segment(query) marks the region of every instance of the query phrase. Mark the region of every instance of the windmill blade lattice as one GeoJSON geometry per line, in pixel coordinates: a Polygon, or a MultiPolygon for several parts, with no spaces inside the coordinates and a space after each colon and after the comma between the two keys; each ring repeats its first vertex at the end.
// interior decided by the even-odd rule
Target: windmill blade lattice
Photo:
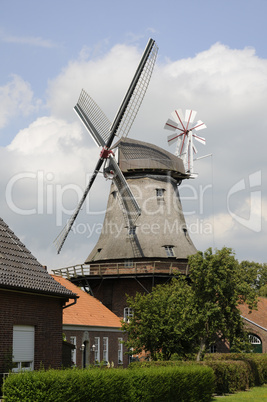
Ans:
{"type": "MultiPolygon", "coordinates": [[[[149,83],[156,58],[158,49],[154,40],[150,39],[146,47],[132,81],[111,126],[108,120],[103,112],[86,92],[83,89],[77,104],[74,108],[80,118],[92,136],[97,145],[102,146],[100,156],[93,174],[77,207],[74,213],[55,241],[58,248],[58,253],[60,252],[65,241],[92,186],[101,167],[105,160],[112,158],[113,153],[110,148],[114,139],[115,135],[123,136],[127,136],[141,104],[149,83]]],[[[129,226],[133,225],[132,210],[135,210],[135,214],[139,216],[141,211],[126,181],[123,181],[124,177],[118,165],[113,163],[113,167],[116,172],[114,181],[118,187],[123,200],[123,204],[127,210],[127,214],[129,221],[129,226]]]]}
{"type": "Polygon", "coordinates": [[[55,244],[57,248],[57,253],[59,254],[70,231],[73,225],[73,224],[77,217],[90,190],[102,165],[105,161],[103,159],[99,159],[93,174],[88,184],[78,205],[73,214],[54,241],[55,244]]]}
{"type": "Polygon", "coordinates": [[[82,89],[80,96],[76,105],[74,109],[88,130],[98,146],[105,146],[109,138],[111,122],[108,119],[104,113],[91,97],[82,89]]]}
{"type": "Polygon", "coordinates": [[[114,174],[113,180],[117,188],[121,198],[123,205],[124,209],[124,213],[127,219],[127,224],[129,229],[135,227],[135,223],[137,219],[141,214],[141,210],[130,188],[127,183],[125,178],[114,157],[109,157],[109,170],[112,170],[114,174]]]}
{"type": "Polygon", "coordinates": [[[177,143],[176,148],[175,155],[182,158],[185,168],[186,172],[192,175],[193,173],[193,153],[198,153],[193,141],[196,140],[205,146],[206,141],[205,138],[199,136],[195,132],[206,128],[206,125],[199,119],[195,124],[194,122],[197,112],[193,110],[186,110],[185,116],[180,108],[171,113],[172,119],[168,119],[164,127],[166,129],[175,132],[168,136],[167,139],[168,145],[173,145],[171,144],[177,143]]]}
{"type": "Polygon", "coordinates": [[[124,112],[123,119],[119,123],[118,128],[116,131],[116,135],[120,137],[127,137],[131,127],[140,107],[148,87],[153,70],[157,55],[158,48],[155,42],[151,38],[150,40],[140,62],[139,67],[137,70],[130,86],[121,105],[117,116],[114,120],[114,126],[116,123],[116,119],[120,118],[120,111],[126,108],[124,112]]]}

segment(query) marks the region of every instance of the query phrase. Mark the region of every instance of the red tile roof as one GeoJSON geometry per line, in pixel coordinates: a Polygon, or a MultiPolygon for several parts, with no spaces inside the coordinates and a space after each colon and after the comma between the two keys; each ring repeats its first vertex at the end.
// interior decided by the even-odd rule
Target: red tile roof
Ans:
{"type": "Polygon", "coordinates": [[[241,313],[242,316],[267,329],[267,298],[261,297],[259,297],[258,305],[257,310],[252,310],[251,312],[246,304],[239,305],[239,309],[241,313]]]}
{"type": "Polygon", "coordinates": [[[121,327],[120,318],[113,313],[98,300],[64,278],[59,276],[51,275],[54,279],[66,288],[77,294],[79,297],[76,304],[63,310],[63,324],[76,325],[119,328],[121,327]]]}

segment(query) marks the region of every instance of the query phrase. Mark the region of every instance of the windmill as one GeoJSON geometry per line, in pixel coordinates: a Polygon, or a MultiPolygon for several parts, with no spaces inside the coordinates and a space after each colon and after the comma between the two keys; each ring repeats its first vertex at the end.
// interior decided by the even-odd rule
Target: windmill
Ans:
{"type": "Polygon", "coordinates": [[[198,152],[194,144],[194,139],[204,145],[206,142],[205,138],[201,137],[195,132],[206,128],[206,125],[199,119],[194,125],[194,122],[197,112],[192,110],[186,110],[185,117],[183,114],[182,109],[172,111],[171,115],[173,119],[168,119],[164,127],[165,129],[170,130],[176,132],[167,137],[168,145],[172,145],[173,143],[177,142],[176,150],[175,155],[182,158],[185,168],[186,172],[189,173],[191,178],[197,177],[194,173],[193,166],[193,154],[198,152]]]}
{"type": "MultiPolygon", "coordinates": [[[[92,136],[97,145],[101,147],[100,157],[93,175],[75,212],[66,226],[58,237],[59,252],[99,171],[103,166],[104,176],[112,179],[102,230],[96,243],[82,266],[69,267],[53,271],[58,275],[63,275],[92,294],[117,315],[123,316],[126,308],[128,312],[126,292],[132,297],[138,292],[150,292],[154,285],[167,282],[179,272],[188,275],[188,256],[196,253],[197,251],[190,237],[186,224],[178,189],[180,182],[191,177],[186,171],[182,159],[155,145],[127,137],[148,85],[151,76],[157,53],[157,47],[154,41],[150,38],[132,82],[112,125],[101,110],[83,89],[77,104],[74,109],[92,136]],[[112,143],[116,135],[118,141],[112,143]]],[[[184,128],[184,132],[189,129],[189,123],[184,128]]],[[[173,123],[176,128],[179,124],[173,123]]]]}
{"type": "Polygon", "coordinates": [[[103,112],[89,95],[83,89],[80,95],[78,102],[74,109],[98,146],[102,148],[99,159],[97,163],[93,174],[75,211],[55,241],[59,254],[64,243],[95,180],[103,164],[106,177],[111,175],[120,195],[124,212],[129,228],[133,228],[136,220],[141,213],[140,208],[117,163],[111,148],[115,136],[126,138],[142,102],[150,80],[157,55],[158,48],[154,40],[150,38],[146,47],[128,90],[111,125],[103,112]]]}

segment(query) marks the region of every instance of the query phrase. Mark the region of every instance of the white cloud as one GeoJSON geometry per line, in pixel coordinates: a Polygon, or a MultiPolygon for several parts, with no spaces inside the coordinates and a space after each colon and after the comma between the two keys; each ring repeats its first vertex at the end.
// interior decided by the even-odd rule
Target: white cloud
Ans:
{"type": "MultiPolygon", "coordinates": [[[[198,197],[194,202],[183,201],[184,209],[192,208],[197,213],[186,217],[189,226],[195,222],[199,229],[192,236],[198,247],[203,249],[214,245],[218,247],[226,245],[235,249],[240,259],[252,259],[261,261],[265,258],[264,231],[266,227],[266,216],[263,220],[262,231],[256,234],[233,219],[227,209],[227,194],[238,181],[243,180],[247,183],[251,174],[261,170],[262,182],[260,188],[263,201],[266,197],[264,185],[266,172],[265,139],[267,120],[265,109],[267,94],[266,60],[258,58],[253,49],[235,50],[218,43],[189,59],[162,62],[160,58],[156,65],[149,89],[130,133],[131,137],[153,143],[167,149],[166,140],[167,133],[163,128],[165,122],[175,108],[192,108],[198,111],[197,118],[202,119],[209,127],[200,134],[206,137],[207,147],[198,146],[200,156],[211,152],[214,157],[195,163],[196,169],[200,174],[198,180],[187,182],[199,193],[201,186],[211,185],[212,190],[206,191],[202,215],[198,197]],[[209,234],[207,224],[212,224],[213,231],[209,234]]],[[[140,57],[137,47],[117,45],[107,53],[95,59],[87,60],[87,51],[83,50],[83,57],[70,62],[55,79],[50,81],[47,90],[47,105],[51,113],[47,116],[40,117],[25,129],[20,131],[8,147],[1,150],[2,160],[8,162],[10,167],[1,179],[2,194],[14,175],[24,172],[43,172],[45,206],[40,214],[19,217],[11,213],[7,204],[3,205],[4,217],[10,215],[25,237],[27,246],[38,256],[42,256],[42,263],[51,266],[69,265],[68,260],[72,263],[82,263],[97,240],[97,234],[89,236],[71,233],[71,239],[60,257],[54,255],[50,245],[60,228],[56,225],[58,208],[69,209],[74,208],[78,198],[77,184],[81,192],[86,184],[86,173],[92,172],[98,157],[98,151],[90,137],[82,127],[72,109],[82,88],[90,94],[104,111],[108,118],[112,120],[127,89],[140,57]],[[50,194],[53,204],[48,207],[46,198],[50,194]],[[68,183],[74,187],[67,188],[68,183]]],[[[12,92],[8,84],[0,99],[6,113],[1,125],[8,121],[10,107],[4,108],[7,103],[14,105],[14,110],[30,110],[34,106],[32,90],[21,79],[15,78],[12,92]]],[[[85,222],[97,223],[103,219],[109,184],[100,178],[95,182],[90,198],[91,205],[96,213],[88,218],[84,216],[85,222]]],[[[33,209],[39,194],[35,182],[28,177],[13,189],[20,208],[33,209]]],[[[235,213],[245,214],[251,191],[248,184],[245,189],[237,194],[235,200],[235,213]]],[[[68,214],[63,214],[62,223],[68,214]]]]}
{"type": "Polygon", "coordinates": [[[40,105],[40,101],[34,99],[34,95],[29,83],[25,82],[22,78],[17,75],[12,75],[12,79],[5,85],[0,88],[0,106],[1,110],[0,119],[0,128],[4,127],[9,123],[10,119],[20,115],[26,116],[33,112],[37,110],[40,105]]]}
{"type": "Polygon", "coordinates": [[[54,114],[60,117],[68,119],[76,118],[72,110],[74,105],[78,99],[79,94],[82,88],[86,90],[95,100],[110,120],[112,120],[130,83],[140,58],[140,54],[136,47],[128,47],[124,45],[116,45],[105,55],[89,61],[83,60],[79,60],[71,61],[61,74],[49,83],[47,94],[48,100],[48,106],[54,114]]]}
{"type": "Polygon", "coordinates": [[[0,33],[0,41],[8,43],[11,43],[25,45],[34,46],[44,48],[52,48],[57,46],[52,42],[53,41],[46,39],[41,38],[43,37],[27,36],[17,36],[8,34],[1,30],[0,33]]]}

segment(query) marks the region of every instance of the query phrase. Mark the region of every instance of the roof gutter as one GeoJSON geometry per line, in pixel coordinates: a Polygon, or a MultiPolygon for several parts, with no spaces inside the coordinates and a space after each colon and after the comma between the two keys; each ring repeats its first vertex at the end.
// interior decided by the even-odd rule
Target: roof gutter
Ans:
{"type": "Polygon", "coordinates": [[[252,324],[267,332],[267,329],[252,321],[245,317],[241,315],[242,318],[252,324]]]}
{"type": "Polygon", "coordinates": [[[76,304],[77,302],[77,300],[79,296],[74,299],[74,302],[71,303],[62,307],[62,309],[64,309],[76,304]]]}

